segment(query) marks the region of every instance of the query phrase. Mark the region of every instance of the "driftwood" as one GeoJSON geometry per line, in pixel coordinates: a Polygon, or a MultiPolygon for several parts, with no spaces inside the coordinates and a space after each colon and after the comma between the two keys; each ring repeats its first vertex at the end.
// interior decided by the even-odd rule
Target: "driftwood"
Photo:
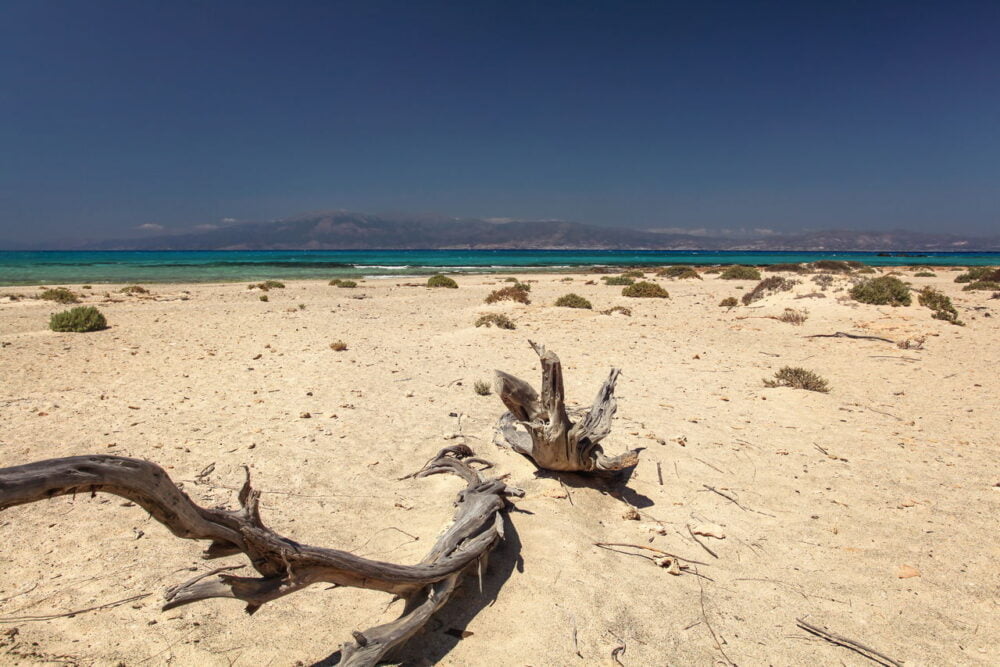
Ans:
{"type": "Polygon", "coordinates": [[[495,390],[509,411],[502,416],[498,425],[499,435],[515,451],[529,458],[540,468],[558,471],[573,471],[593,473],[614,473],[637,465],[639,450],[632,450],[615,457],[606,456],[598,443],[610,433],[611,421],[616,410],[614,391],[620,369],[612,369],[608,378],[601,387],[591,407],[575,424],[570,421],[565,405],[563,377],[560,360],[556,354],[533,342],[528,342],[539,356],[542,369],[541,396],[526,382],[501,371],[495,371],[495,390]],[[518,422],[527,432],[516,429],[518,422]]]}
{"type": "Polygon", "coordinates": [[[819,334],[804,336],[807,338],[846,338],[860,340],[872,340],[891,343],[895,341],[882,337],[852,334],[845,332],[839,332],[839,331],[833,334],[819,334]]]}
{"type": "Polygon", "coordinates": [[[233,598],[246,602],[246,611],[252,614],[265,603],[319,582],[383,591],[405,599],[405,607],[397,620],[354,634],[341,648],[340,665],[374,665],[414,635],[449,598],[462,576],[470,567],[483,569],[489,552],[503,536],[502,512],[505,495],[523,495],[497,478],[484,479],[469,463],[477,462],[468,446],[460,445],[444,448],[415,477],[451,472],[466,480],[466,488],[459,493],[454,520],[419,564],[406,566],[366,559],[341,550],[304,545],[277,534],[263,524],[259,511],[259,492],[251,487],[248,468],[245,482],[239,493],[240,510],[208,509],[199,506],[177,487],[162,468],[148,461],[114,456],[94,455],[53,459],[0,469],[0,510],[67,494],[106,492],[138,503],[177,537],[211,541],[203,556],[208,559],[244,553],[260,577],[250,578],[223,573],[240,566],[215,569],[167,590],[164,610],[208,598],[233,598]]]}

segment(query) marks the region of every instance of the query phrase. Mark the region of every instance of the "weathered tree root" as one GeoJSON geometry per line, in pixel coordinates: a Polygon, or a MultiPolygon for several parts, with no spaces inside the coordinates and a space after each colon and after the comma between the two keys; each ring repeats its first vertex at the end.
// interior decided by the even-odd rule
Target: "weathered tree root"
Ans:
{"type": "Polygon", "coordinates": [[[529,340],[531,346],[539,356],[542,367],[541,398],[528,383],[501,371],[495,372],[495,390],[509,411],[502,416],[498,425],[499,435],[515,451],[529,458],[540,468],[558,471],[576,471],[596,474],[614,473],[637,465],[639,450],[631,450],[615,457],[607,457],[598,443],[610,433],[611,421],[616,410],[614,390],[620,369],[612,369],[607,380],[602,385],[589,411],[575,424],[570,421],[565,407],[563,378],[560,360],[556,354],[529,340]],[[517,422],[523,425],[527,432],[516,429],[517,422]]]}
{"type": "Polygon", "coordinates": [[[469,463],[473,451],[463,444],[442,449],[415,477],[451,472],[465,479],[466,487],[459,495],[453,523],[438,539],[428,555],[417,565],[407,566],[365,559],[344,551],[300,544],[267,528],[261,519],[258,506],[260,493],[251,487],[249,473],[239,494],[240,510],[205,509],[196,504],[174,484],[162,468],[148,461],[114,456],[94,455],[54,459],[0,469],[0,509],[79,492],[104,492],[124,497],[141,506],[179,538],[211,540],[203,556],[207,559],[243,553],[261,577],[251,578],[222,573],[234,567],[216,569],[166,590],[164,610],[211,597],[233,598],[245,601],[247,613],[253,613],[263,604],[318,582],[384,591],[406,599],[404,610],[397,620],[353,634],[355,640],[342,645],[340,665],[373,665],[413,636],[448,599],[469,566],[484,569],[487,555],[503,536],[502,515],[504,496],[524,494],[496,479],[484,479],[469,463]]]}

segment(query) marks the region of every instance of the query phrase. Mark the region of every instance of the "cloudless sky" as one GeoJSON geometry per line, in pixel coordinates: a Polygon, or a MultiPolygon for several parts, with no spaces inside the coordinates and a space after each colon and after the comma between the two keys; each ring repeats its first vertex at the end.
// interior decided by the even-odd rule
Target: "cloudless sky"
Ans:
{"type": "Polygon", "coordinates": [[[644,228],[771,229],[783,231],[824,228],[891,229],[987,234],[1000,232],[1000,3],[902,1],[676,2],[296,2],[4,0],[0,5],[0,242],[132,235],[141,224],[177,230],[228,220],[268,220],[310,210],[339,208],[378,213],[402,211],[466,217],[555,218],[644,228]]]}

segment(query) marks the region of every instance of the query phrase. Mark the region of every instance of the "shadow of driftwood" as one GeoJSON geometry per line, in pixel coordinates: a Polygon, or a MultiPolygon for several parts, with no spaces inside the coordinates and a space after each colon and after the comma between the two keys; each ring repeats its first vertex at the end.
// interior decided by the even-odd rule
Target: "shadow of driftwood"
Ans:
{"type": "MultiPolygon", "coordinates": [[[[469,571],[463,579],[460,586],[440,611],[432,617],[420,634],[407,641],[392,658],[396,662],[406,665],[425,665],[438,663],[461,641],[466,627],[481,610],[494,602],[503,586],[515,570],[523,572],[522,544],[509,514],[517,509],[510,509],[502,515],[504,524],[504,538],[490,554],[488,563],[482,577],[482,593],[475,569],[469,571]]],[[[338,650],[316,663],[311,667],[333,667],[339,663],[342,651],[338,650]]]]}
{"type": "MultiPolygon", "coordinates": [[[[554,471],[541,468],[529,457],[525,456],[526,460],[534,465],[536,478],[557,479],[566,486],[572,488],[588,488],[613,497],[638,509],[644,509],[654,505],[652,499],[635,491],[627,486],[635,470],[635,466],[611,473],[599,474],[590,474],[571,472],[554,471]]],[[[641,452],[645,448],[637,448],[636,452],[641,452]]]]}

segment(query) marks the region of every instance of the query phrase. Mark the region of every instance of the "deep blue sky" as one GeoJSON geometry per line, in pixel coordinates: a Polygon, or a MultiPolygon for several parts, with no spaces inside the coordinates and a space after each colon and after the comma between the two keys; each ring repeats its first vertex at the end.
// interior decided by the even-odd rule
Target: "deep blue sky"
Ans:
{"type": "Polygon", "coordinates": [[[723,229],[890,228],[987,234],[1000,230],[1000,3],[902,1],[667,2],[246,2],[5,0],[0,6],[0,242],[127,235],[143,224],[178,229],[227,219],[267,220],[309,210],[341,208],[371,212],[405,211],[476,217],[555,218],[631,226],[723,229]]]}

